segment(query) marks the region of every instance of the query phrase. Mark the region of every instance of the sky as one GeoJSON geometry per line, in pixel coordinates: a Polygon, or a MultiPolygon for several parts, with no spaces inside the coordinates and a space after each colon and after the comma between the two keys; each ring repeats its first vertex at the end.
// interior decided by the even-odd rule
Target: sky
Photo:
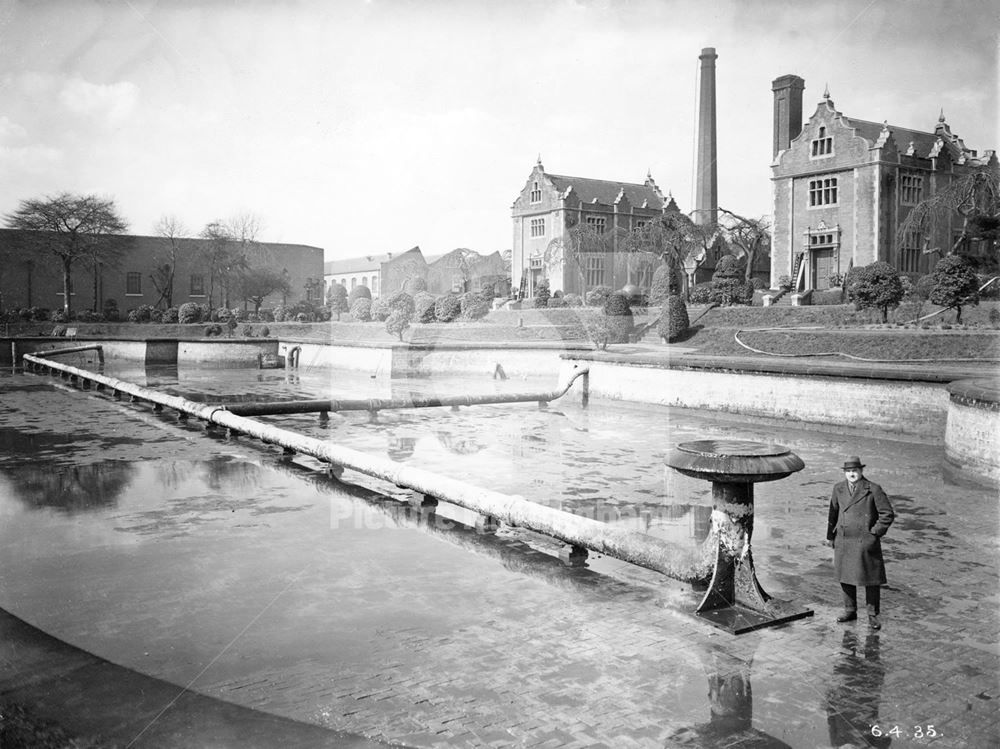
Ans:
{"type": "Polygon", "coordinates": [[[193,237],[209,222],[252,213],[261,223],[260,240],[322,246],[327,260],[420,248],[429,256],[464,247],[486,254],[512,245],[511,207],[539,156],[550,173],[637,183],[649,174],[685,211],[692,209],[698,56],[703,46],[717,49],[719,205],[747,216],[771,213],[772,79],[791,72],[805,79],[804,116],[811,116],[825,89],[844,115],[931,131],[942,109],[953,131],[979,152],[1000,147],[998,96],[1000,5],[990,0],[844,0],[840,2],[620,0],[272,0],[0,0],[0,217],[15,211],[21,201],[69,191],[113,198],[133,234],[153,234],[161,216],[175,215],[193,237]]]}

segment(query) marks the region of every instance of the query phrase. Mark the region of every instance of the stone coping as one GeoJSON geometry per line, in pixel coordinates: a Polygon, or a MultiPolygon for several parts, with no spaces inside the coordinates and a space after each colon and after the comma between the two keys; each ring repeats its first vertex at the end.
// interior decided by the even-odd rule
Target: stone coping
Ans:
{"type": "Polygon", "coordinates": [[[848,361],[817,361],[813,359],[769,359],[757,357],[727,357],[686,353],[676,354],[635,351],[626,353],[596,351],[585,354],[566,354],[564,358],[646,367],[677,369],[702,369],[715,371],[851,378],[943,383],[972,378],[981,378],[991,369],[1000,371],[994,364],[943,364],[872,363],[848,361]]]}
{"type": "Polygon", "coordinates": [[[977,378],[951,382],[947,388],[952,400],[975,405],[983,405],[994,410],[1000,408],[1000,379],[977,378]]]}

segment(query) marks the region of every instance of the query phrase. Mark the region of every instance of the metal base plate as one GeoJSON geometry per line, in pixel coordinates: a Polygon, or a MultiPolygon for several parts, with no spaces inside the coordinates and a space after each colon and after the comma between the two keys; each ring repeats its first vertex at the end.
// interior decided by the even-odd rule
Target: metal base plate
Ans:
{"type": "Polygon", "coordinates": [[[771,598],[762,611],[752,609],[737,603],[732,605],[699,612],[694,615],[717,627],[737,635],[811,616],[815,613],[809,609],[787,602],[771,598]]]}

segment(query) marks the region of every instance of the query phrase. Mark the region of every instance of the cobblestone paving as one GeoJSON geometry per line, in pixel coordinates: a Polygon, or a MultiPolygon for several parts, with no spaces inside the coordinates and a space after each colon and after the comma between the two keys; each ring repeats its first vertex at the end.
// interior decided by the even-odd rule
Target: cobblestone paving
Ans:
{"type": "MultiPolygon", "coordinates": [[[[815,617],[735,638],[690,616],[699,598],[688,587],[611,559],[592,558],[590,569],[568,569],[552,556],[553,544],[509,528],[492,538],[423,515],[422,529],[387,535],[378,554],[347,553],[332,543],[324,512],[302,508],[332,490],[294,468],[275,472],[273,456],[253,445],[220,441],[133,407],[41,386],[37,377],[0,378],[5,410],[0,416],[0,495],[10,528],[23,520],[10,503],[26,461],[40,457],[52,470],[102,461],[204,461],[215,454],[263,465],[243,481],[266,489],[268,500],[238,510],[225,504],[230,493],[248,490],[217,483],[219,496],[179,499],[166,510],[116,511],[117,534],[152,541],[114,553],[164,571],[159,590],[130,589],[122,580],[104,582],[116,565],[92,559],[84,548],[56,561],[2,557],[33,571],[27,584],[1,578],[0,606],[32,609],[37,624],[60,621],[67,638],[126,664],[183,684],[199,674],[194,689],[235,702],[392,742],[421,747],[777,747],[880,746],[991,747],[1000,745],[1000,556],[998,495],[947,468],[940,445],[895,441],[890,436],[797,429],[677,411],[560,404],[556,414],[518,409],[516,439],[494,441],[505,416],[490,410],[480,417],[405,416],[369,425],[359,416],[334,423],[331,437],[363,449],[400,450],[436,469],[449,465],[470,481],[527,494],[573,511],[592,511],[595,497],[619,511],[616,522],[647,522],[649,532],[677,532],[657,511],[658,493],[704,505],[708,488],[664,475],[659,462],[670,443],[697,434],[776,440],[800,453],[808,468],[784,481],[758,486],[754,555],[765,590],[813,608],[815,617]],[[894,503],[898,519],[884,542],[890,585],[883,592],[883,631],[873,634],[864,623],[836,625],[839,597],[828,549],[821,544],[830,487],[846,454],[861,454],[894,503]],[[202,595],[187,589],[191,576],[214,564],[227,578],[202,595]],[[247,540],[257,544],[267,564],[225,567],[247,540]],[[231,607],[238,622],[257,617],[228,650],[221,625],[231,607]],[[175,601],[175,616],[152,622],[142,597],[175,601]],[[263,611],[242,605],[233,588],[278,602],[263,611]],[[603,447],[609,470],[583,470],[595,457],[584,448],[589,440],[603,447]],[[82,427],[70,440],[52,415],[71,412],[82,427]],[[512,475],[509,462],[540,466],[512,475]]],[[[92,530],[83,511],[68,518],[47,516],[75,542],[92,530]]]]}

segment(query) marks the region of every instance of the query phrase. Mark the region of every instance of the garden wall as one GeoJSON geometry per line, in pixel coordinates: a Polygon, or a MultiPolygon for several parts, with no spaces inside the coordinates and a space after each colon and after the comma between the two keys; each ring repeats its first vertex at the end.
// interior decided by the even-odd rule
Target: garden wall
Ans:
{"type": "Polygon", "coordinates": [[[945,437],[946,457],[951,463],[1000,483],[1000,387],[995,380],[965,380],[952,383],[947,387],[950,399],[945,437]]]}

